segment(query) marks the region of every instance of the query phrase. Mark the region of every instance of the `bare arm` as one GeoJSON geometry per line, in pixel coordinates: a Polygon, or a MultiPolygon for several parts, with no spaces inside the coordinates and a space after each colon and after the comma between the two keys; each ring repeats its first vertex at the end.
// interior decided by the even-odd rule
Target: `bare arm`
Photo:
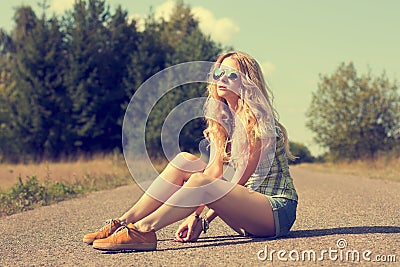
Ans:
{"type": "MultiPolygon", "coordinates": [[[[179,226],[177,231],[176,231],[174,240],[179,242],[196,241],[200,234],[201,234],[202,228],[201,218],[198,216],[201,214],[205,207],[204,205],[200,205],[192,215],[188,216],[186,220],[179,226]]],[[[210,159],[208,164],[203,173],[208,176],[213,177],[217,179],[221,178],[223,173],[223,159],[221,153],[216,153],[215,148],[212,144],[211,146],[210,153],[210,159]]]]}

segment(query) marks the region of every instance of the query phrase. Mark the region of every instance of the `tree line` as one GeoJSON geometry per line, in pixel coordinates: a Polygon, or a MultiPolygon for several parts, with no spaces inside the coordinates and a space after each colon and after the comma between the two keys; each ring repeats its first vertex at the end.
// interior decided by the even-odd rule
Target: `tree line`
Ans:
{"type": "MultiPolygon", "coordinates": [[[[181,62],[197,60],[213,61],[222,50],[221,45],[213,41],[199,30],[198,22],[193,16],[189,7],[181,1],[177,2],[169,20],[156,18],[151,14],[146,18],[144,30],[139,30],[137,21],[129,18],[127,12],[120,6],[112,12],[105,0],[77,0],[71,9],[61,16],[48,17],[44,1],[42,14],[38,17],[31,6],[21,6],[16,9],[14,17],[15,26],[10,33],[0,29],[0,157],[4,160],[11,161],[51,159],[82,154],[102,152],[106,153],[121,148],[121,131],[123,116],[130,99],[140,84],[158,71],[181,62]]],[[[161,115],[155,111],[148,129],[147,140],[152,148],[157,148],[160,126],[168,111],[164,110],[161,115]]],[[[204,96],[204,86],[190,86],[186,95],[204,96]]],[[[172,106],[182,100],[181,96],[168,94],[163,101],[172,106]]],[[[188,135],[199,134],[201,121],[191,124],[193,131],[186,131],[188,135]]]]}
{"type": "MultiPolygon", "coordinates": [[[[0,28],[0,160],[13,162],[48,159],[56,160],[65,156],[72,157],[83,154],[107,153],[121,148],[121,138],[123,117],[130,98],[144,81],[159,71],[176,64],[189,61],[214,61],[220,52],[227,49],[199,30],[199,22],[194,18],[190,8],[181,1],[177,1],[169,19],[156,19],[151,13],[145,20],[144,29],[139,28],[138,21],[129,18],[127,11],[120,6],[111,11],[105,0],[76,0],[72,8],[60,16],[48,16],[46,1],[41,4],[43,12],[38,16],[31,6],[24,5],[17,8],[14,17],[15,26],[9,33],[0,28]]],[[[380,153],[400,151],[400,98],[396,81],[390,81],[385,74],[374,76],[370,73],[359,75],[353,63],[342,63],[332,75],[321,75],[317,90],[313,95],[307,114],[307,127],[315,133],[315,141],[327,150],[331,159],[354,159],[375,156],[380,153]]],[[[163,97],[151,113],[146,128],[146,145],[154,157],[163,152],[160,148],[160,130],[163,122],[172,109],[187,99],[205,95],[204,85],[190,84],[163,97]]],[[[202,120],[196,119],[185,126],[180,134],[180,145],[183,150],[193,151],[197,149],[195,140],[201,140],[204,125],[202,120]]],[[[302,158],[295,162],[314,160],[307,148],[300,143],[292,143],[293,151],[302,158]]]]}

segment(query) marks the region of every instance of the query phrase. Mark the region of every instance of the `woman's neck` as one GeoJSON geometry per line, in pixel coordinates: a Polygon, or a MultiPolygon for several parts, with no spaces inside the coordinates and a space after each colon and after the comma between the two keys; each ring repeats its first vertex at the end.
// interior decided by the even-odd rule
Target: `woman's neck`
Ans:
{"type": "Polygon", "coordinates": [[[235,99],[226,99],[226,101],[228,106],[231,111],[231,112],[235,113],[237,111],[238,105],[238,100],[237,98],[235,99]]]}

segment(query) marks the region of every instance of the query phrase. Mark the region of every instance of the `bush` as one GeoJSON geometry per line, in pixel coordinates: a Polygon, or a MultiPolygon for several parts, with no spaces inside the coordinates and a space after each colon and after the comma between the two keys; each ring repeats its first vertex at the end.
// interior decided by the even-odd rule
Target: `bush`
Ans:
{"type": "Polygon", "coordinates": [[[52,203],[64,200],[64,199],[69,198],[77,194],[79,190],[75,189],[70,186],[66,185],[62,183],[57,182],[55,183],[49,184],[49,186],[47,190],[48,194],[48,200],[52,203]]]}
{"type": "Polygon", "coordinates": [[[294,161],[290,162],[292,164],[298,164],[308,162],[313,162],[316,160],[315,159],[311,154],[308,148],[304,145],[300,143],[292,142],[290,142],[290,149],[293,155],[297,157],[298,158],[294,161]]]}

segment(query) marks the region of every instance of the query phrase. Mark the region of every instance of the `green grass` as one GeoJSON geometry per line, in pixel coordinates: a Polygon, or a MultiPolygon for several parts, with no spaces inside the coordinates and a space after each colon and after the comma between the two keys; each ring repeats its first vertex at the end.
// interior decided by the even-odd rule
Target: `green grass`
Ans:
{"type": "Polygon", "coordinates": [[[42,206],[48,205],[68,199],[82,195],[89,192],[113,188],[127,184],[132,181],[130,178],[119,178],[105,176],[101,177],[86,176],[86,178],[77,182],[70,184],[59,182],[53,182],[49,181],[43,182],[39,181],[36,176],[30,176],[25,179],[18,177],[17,182],[14,186],[6,191],[0,192],[0,216],[5,216],[33,209],[42,206]]]}
{"type": "Polygon", "coordinates": [[[53,183],[49,182],[45,183],[40,183],[36,176],[31,176],[24,182],[21,177],[18,177],[18,183],[9,190],[5,192],[0,193],[0,215],[10,215],[19,212],[25,211],[40,206],[48,205],[74,196],[80,193],[81,190],[58,182],[53,183]]]}

